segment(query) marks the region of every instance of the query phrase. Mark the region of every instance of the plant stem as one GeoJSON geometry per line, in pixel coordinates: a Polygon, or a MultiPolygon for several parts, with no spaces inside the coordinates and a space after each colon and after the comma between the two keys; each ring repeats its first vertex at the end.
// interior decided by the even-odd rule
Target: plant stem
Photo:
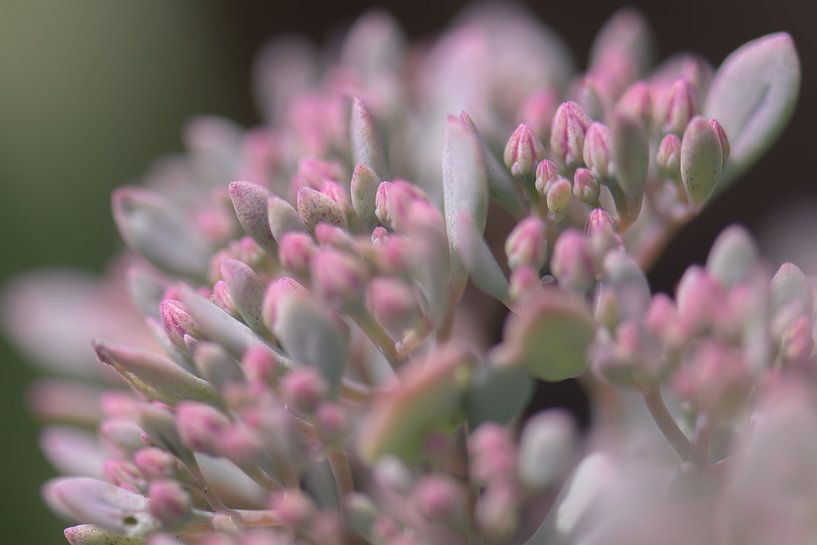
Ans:
{"type": "Polygon", "coordinates": [[[650,413],[661,431],[683,461],[688,461],[692,453],[693,448],[691,443],[679,427],[667,409],[661,397],[660,392],[656,387],[642,391],[642,396],[650,413]]]}
{"type": "Polygon", "coordinates": [[[339,502],[348,493],[354,491],[354,481],[348,457],[342,448],[337,448],[327,452],[327,458],[334,476],[338,494],[339,502]]]}

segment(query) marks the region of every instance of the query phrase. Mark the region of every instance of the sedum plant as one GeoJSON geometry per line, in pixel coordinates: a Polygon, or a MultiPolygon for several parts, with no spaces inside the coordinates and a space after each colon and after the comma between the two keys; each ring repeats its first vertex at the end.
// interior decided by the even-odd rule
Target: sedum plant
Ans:
{"type": "Polygon", "coordinates": [[[407,45],[396,23],[384,13],[368,13],[352,26],[338,51],[326,55],[297,37],[277,40],[259,55],[255,85],[266,123],[247,131],[219,118],[197,118],[185,129],[186,154],[157,162],[141,186],[118,189],[112,198],[116,225],[127,248],[103,281],[65,273],[39,273],[9,287],[6,325],[21,346],[59,375],[33,385],[31,406],[46,421],[41,448],[65,476],[46,483],[43,497],[56,512],[77,524],[64,531],[71,545],[486,544],[804,544],[817,542],[817,416],[813,282],[791,263],[771,274],[745,229],[730,226],[716,241],[705,265],[691,265],[672,294],[651,294],[645,274],[670,237],[771,147],[792,113],[801,81],[797,53],[788,34],[765,35],[738,48],[716,69],[694,54],[679,54],[655,66],[651,31],[633,11],[620,11],[598,32],[586,70],[577,72],[561,40],[526,13],[494,6],[468,10],[447,32],[415,49],[407,45]],[[591,429],[583,430],[562,410],[525,413],[536,382],[578,378],[592,405],[591,429]]]}

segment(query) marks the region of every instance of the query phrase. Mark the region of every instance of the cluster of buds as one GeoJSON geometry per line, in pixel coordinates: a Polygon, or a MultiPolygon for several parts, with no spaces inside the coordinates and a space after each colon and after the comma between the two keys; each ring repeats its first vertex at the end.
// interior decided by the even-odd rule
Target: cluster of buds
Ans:
{"type": "Polygon", "coordinates": [[[430,46],[411,52],[393,20],[381,13],[367,14],[350,29],[336,63],[327,70],[311,45],[294,39],[274,42],[260,57],[256,76],[266,124],[245,132],[224,119],[199,118],[186,130],[187,154],[157,164],[144,188],[128,187],[114,192],[114,217],[129,251],[104,284],[42,276],[12,287],[7,324],[23,348],[86,381],[51,379],[33,387],[32,409],[51,424],[43,430],[43,450],[65,476],[45,484],[44,498],[57,513],[80,524],[64,531],[71,545],[473,544],[646,543],[804,543],[813,543],[817,456],[813,282],[791,263],[770,276],[747,232],[731,227],[716,242],[705,267],[690,267],[674,297],[651,293],[644,273],[670,236],[770,146],[791,114],[800,84],[797,55],[787,34],[764,36],[737,49],[717,70],[691,53],[652,67],[652,38],[645,22],[631,10],[617,13],[598,34],[586,73],[574,74],[569,54],[555,35],[523,12],[484,7],[473,10],[430,46]],[[567,413],[554,409],[523,418],[537,380],[554,382],[579,377],[593,405],[594,425],[582,436],[567,413]],[[507,315],[501,338],[493,338],[493,318],[507,315]],[[78,344],[91,336],[98,365],[78,344]]]}

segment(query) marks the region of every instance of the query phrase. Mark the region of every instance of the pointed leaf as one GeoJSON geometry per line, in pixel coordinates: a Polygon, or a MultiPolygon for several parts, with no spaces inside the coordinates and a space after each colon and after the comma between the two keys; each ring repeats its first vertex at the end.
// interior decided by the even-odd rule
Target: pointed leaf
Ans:
{"type": "Polygon", "coordinates": [[[506,304],[509,304],[509,285],[505,276],[484,239],[477,229],[467,212],[462,212],[457,223],[457,236],[461,246],[461,254],[465,268],[474,284],[481,290],[506,304]]]}

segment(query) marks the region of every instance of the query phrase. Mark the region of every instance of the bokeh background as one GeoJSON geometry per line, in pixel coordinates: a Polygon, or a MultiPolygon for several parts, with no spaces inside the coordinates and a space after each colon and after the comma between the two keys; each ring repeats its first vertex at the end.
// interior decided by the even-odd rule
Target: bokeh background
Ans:
{"type": "MultiPolygon", "coordinates": [[[[271,0],[0,0],[0,265],[0,282],[31,268],[59,265],[101,270],[118,245],[108,208],[111,188],[136,180],[154,157],[181,149],[180,128],[188,117],[202,113],[225,115],[249,126],[257,120],[250,93],[249,76],[253,54],[269,36],[282,32],[302,32],[317,40],[342,28],[368,7],[379,4],[393,12],[411,38],[422,38],[440,29],[467,2],[461,0],[365,1],[271,0]]],[[[817,4],[811,0],[738,1],[714,0],[641,0],[624,3],[609,0],[527,2],[534,14],[558,30],[580,60],[586,58],[594,32],[618,6],[633,5],[641,9],[653,25],[662,55],[686,48],[697,51],[717,65],[726,54],[750,38],[782,29],[792,33],[802,58],[804,76],[800,103],[792,123],[776,146],[743,181],[724,194],[678,236],[650,276],[656,288],[670,291],[689,262],[701,262],[720,228],[737,221],[758,232],[776,217],[787,217],[790,204],[817,200],[815,133],[817,119],[817,4]]],[[[35,543],[43,545],[62,543],[61,523],[46,511],[39,498],[39,485],[52,474],[36,446],[36,423],[26,414],[23,392],[35,373],[6,342],[0,343],[0,543],[35,543]]],[[[765,248],[779,260],[779,245],[765,248]]]]}

